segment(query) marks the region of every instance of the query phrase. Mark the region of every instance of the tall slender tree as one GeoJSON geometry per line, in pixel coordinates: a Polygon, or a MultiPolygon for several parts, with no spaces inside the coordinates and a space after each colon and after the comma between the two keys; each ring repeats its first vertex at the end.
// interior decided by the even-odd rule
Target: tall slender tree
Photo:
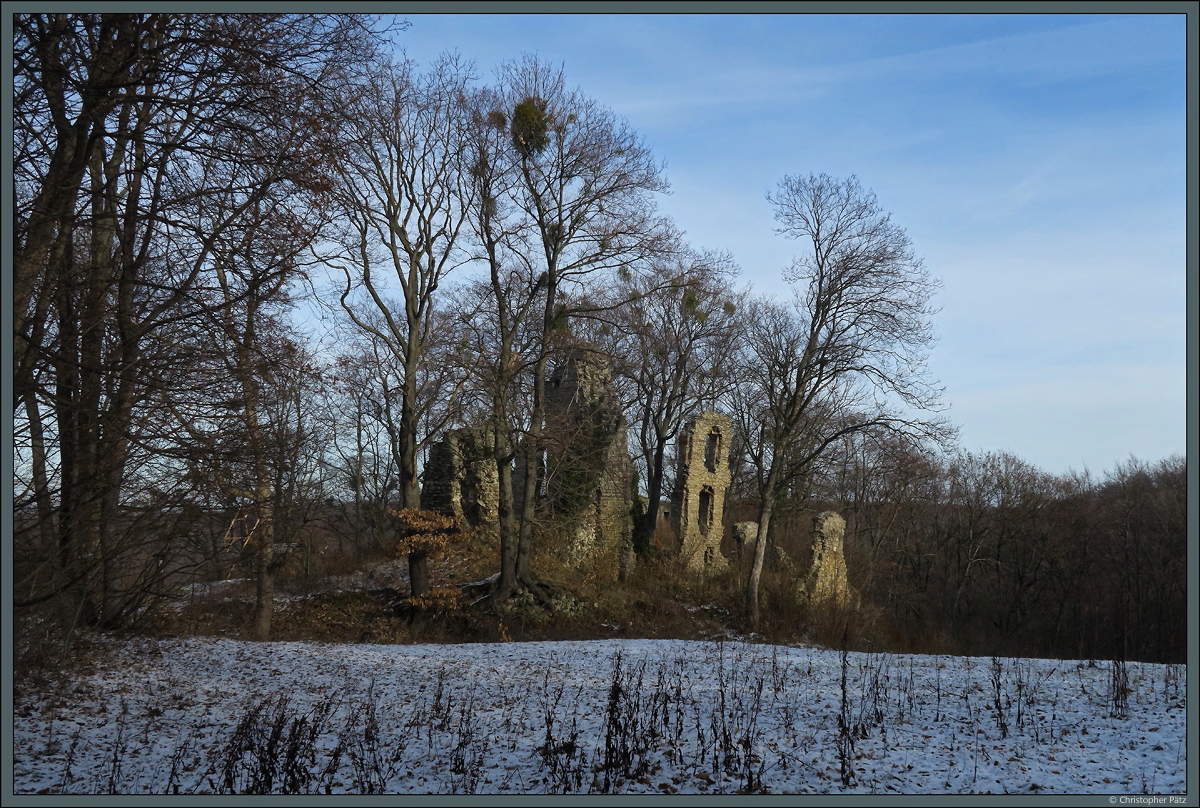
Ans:
{"type": "Polygon", "coordinates": [[[531,327],[532,315],[543,302],[544,287],[535,263],[531,261],[530,222],[520,215],[513,201],[519,179],[509,139],[505,99],[493,88],[485,88],[472,95],[469,171],[475,192],[469,215],[476,261],[486,269],[486,277],[466,292],[474,303],[462,307],[475,337],[476,369],[487,408],[493,458],[497,468],[498,504],[499,573],[490,597],[493,605],[502,604],[516,588],[518,531],[513,482],[513,464],[524,433],[525,416],[518,382],[536,360],[536,331],[531,327]]]}
{"type": "Polygon", "coordinates": [[[751,317],[743,363],[745,378],[736,390],[740,397],[739,416],[747,453],[756,471],[760,502],[757,544],[745,592],[748,623],[755,628],[759,620],[759,589],[771,521],[778,503],[835,442],[854,432],[878,431],[900,438],[945,441],[953,434],[949,424],[940,414],[940,391],[926,374],[925,357],[934,340],[930,300],[938,285],[914,253],[909,237],[880,207],[874,194],[852,177],[840,181],[825,174],[785,177],[768,200],[774,205],[780,233],[803,243],[806,249],[783,275],[799,292],[791,307],[759,300],[751,317]]]}
{"type": "MultiPolygon", "coordinates": [[[[434,312],[438,291],[450,271],[464,259],[460,235],[474,192],[465,161],[468,132],[465,102],[472,77],[470,67],[447,55],[421,74],[411,62],[373,64],[360,87],[342,108],[341,133],[346,149],[334,195],[347,226],[339,238],[342,250],[330,261],[342,271],[344,281],[339,298],[349,319],[394,354],[400,371],[399,426],[397,437],[400,509],[419,508],[418,454],[426,436],[420,430],[422,411],[434,398],[420,396],[419,381],[433,337],[434,312]]],[[[426,555],[418,549],[409,554],[409,574],[413,597],[426,594],[429,588],[426,555]]]]}

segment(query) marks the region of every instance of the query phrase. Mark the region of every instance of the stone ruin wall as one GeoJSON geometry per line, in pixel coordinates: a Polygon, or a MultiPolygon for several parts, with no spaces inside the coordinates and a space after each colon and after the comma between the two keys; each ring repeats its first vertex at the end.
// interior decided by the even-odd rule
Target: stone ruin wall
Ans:
{"type": "MultiPolygon", "coordinates": [[[[627,450],[627,425],[619,401],[611,387],[606,361],[598,356],[572,357],[560,365],[547,386],[547,449],[544,496],[552,514],[561,521],[566,534],[568,556],[577,566],[609,556],[614,579],[623,575],[632,566],[632,487],[634,467],[627,450]]],[[[420,507],[456,516],[469,526],[494,526],[498,520],[498,481],[489,429],[454,429],[431,447],[423,478],[420,507]]],[[[513,474],[514,496],[520,496],[525,468],[520,453],[513,474]]]]}
{"type": "Polygon", "coordinates": [[[723,531],[724,502],[731,476],[728,462],[731,422],[728,417],[715,412],[705,412],[693,417],[676,440],[676,481],[672,499],[672,522],[680,542],[680,554],[687,568],[694,572],[723,569],[727,563],[720,548],[723,531]]]}
{"type": "Polygon", "coordinates": [[[606,360],[596,355],[572,356],[555,370],[546,391],[547,433],[552,442],[547,454],[547,499],[552,512],[565,521],[569,556],[576,565],[607,556],[614,559],[614,577],[624,576],[632,563],[632,484],[634,468],[627,451],[627,425],[619,400],[612,389],[606,360]]]}
{"type": "Polygon", "coordinates": [[[420,500],[421,509],[441,512],[458,518],[466,527],[490,527],[498,523],[498,476],[492,452],[491,430],[484,428],[462,428],[449,431],[443,439],[432,445],[424,470],[420,500]]]}

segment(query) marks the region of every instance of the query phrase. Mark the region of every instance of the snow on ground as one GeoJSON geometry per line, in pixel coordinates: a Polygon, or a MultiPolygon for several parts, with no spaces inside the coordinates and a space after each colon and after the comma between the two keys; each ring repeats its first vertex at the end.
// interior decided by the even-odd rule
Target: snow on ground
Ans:
{"type": "Polygon", "coordinates": [[[584,793],[862,793],[1183,794],[1186,788],[1186,667],[1131,663],[1114,671],[1114,663],[869,654],[837,651],[751,644],[658,640],[395,646],[248,642],[187,637],[164,641],[112,641],[112,655],[92,674],[15,704],[14,785],[15,793],[584,793]]]}

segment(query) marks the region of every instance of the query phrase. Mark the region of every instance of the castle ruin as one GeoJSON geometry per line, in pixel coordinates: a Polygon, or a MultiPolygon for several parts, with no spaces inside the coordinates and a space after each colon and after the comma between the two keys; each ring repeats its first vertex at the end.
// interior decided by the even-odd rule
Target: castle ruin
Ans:
{"type": "Polygon", "coordinates": [[[688,569],[694,571],[717,570],[725,567],[726,561],[720,550],[723,527],[724,500],[731,479],[728,459],[731,422],[728,417],[715,412],[703,412],[691,419],[676,439],[676,478],[672,501],[672,522],[680,542],[680,554],[688,569]]]}
{"type": "MultiPolygon", "coordinates": [[[[632,514],[636,469],[628,454],[628,428],[620,402],[612,387],[606,360],[599,354],[579,352],[559,363],[548,381],[546,395],[545,458],[539,470],[539,496],[565,539],[567,556],[576,566],[595,561],[620,579],[633,567],[632,514]]],[[[722,569],[728,564],[721,551],[725,497],[730,481],[729,456],[730,418],[715,412],[702,412],[691,419],[676,439],[676,478],[669,515],[680,542],[680,553],[688,570],[698,572],[722,569]]],[[[466,527],[494,526],[498,518],[498,481],[489,428],[464,428],[451,430],[431,448],[423,476],[421,507],[458,517],[466,527]]],[[[519,461],[513,472],[514,493],[520,493],[524,464],[519,461]]],[[[738,536],[746,543],[753,543],[753,536],[738,536]]]]}

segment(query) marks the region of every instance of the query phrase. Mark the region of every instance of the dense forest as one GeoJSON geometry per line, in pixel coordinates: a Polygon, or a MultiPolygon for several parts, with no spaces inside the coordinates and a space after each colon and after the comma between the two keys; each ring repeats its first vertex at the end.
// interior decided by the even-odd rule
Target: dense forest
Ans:
{"type": "Polygon", "coordinates": [[[730,624],[778,638],[866,643],[900,650],[1183,661],[1186,651],[1186,459],[1128,460],[1101,476],[1048,474],[1009,454],[964,452],[925,360],[934,343],[936,279],[917,257],[908,235],[857,180],[807,172],[784,176],[769,198],[781,238],[793,239],[798,259],[780,272],[796,293],[788,302],[740,288],[736,257],[691,245],[655,204],[669,182],[662,165],[627,122],[568,83],[561,68],[525,55],[484,81],[476,67],[452,55],[422,66],[401,57],[405,24],[356,15],[172,14],[25,14],[14,17],[14,468],[13,593],[18,634],[87,627],[121,630],[147,626],[188,584],[252,577],[256,603],[240,628],[246,637],[272,638],[277,595],[339,571],[403,555],[409,615],[472,610],[485,620],[531,604],[551,614],[581,602],[592,573],[566,564],[545,494],[545,451],[558,439],[547,416],[547,385],[567,355],[603,356],[628,427],[629,449],[638,471],[632,516],[637,566],[609,589],[649,615],[666,596],[724,608],[730,624]],[[762,537],[746,555],[725,536],[730,570],[693,585],[676,563],[677,545],[660,506],[673,487],[675,440],[690,417],[714,409],[733,417],[726,523],[754,521],[762,537]],[[497,524],[473,539],[431,526],[417,542],[412,527],[429,449],[449,428],[485,427],[498,484],[497,524]],[[844,515],[846,572],[857,599],[843,614],[818,614],[791,595],[810,562],[812,515],[831,509],[844,515]]]}

